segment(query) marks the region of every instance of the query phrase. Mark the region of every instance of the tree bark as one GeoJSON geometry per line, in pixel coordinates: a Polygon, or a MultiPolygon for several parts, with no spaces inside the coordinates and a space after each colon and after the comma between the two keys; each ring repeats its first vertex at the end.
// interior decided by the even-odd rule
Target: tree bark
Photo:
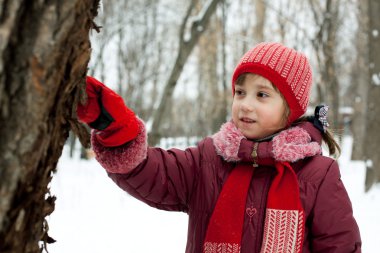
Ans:
{"type": "Polygon", "coordinates": [[[206,30],[211,16],[215,12],[217,5],[221,0],[213,0],[207,5],[205,10],[200,18],[196,20],[191,24],[190,37],[189,39],[185,38],[185,32],[187,29],[187,24],[192,11],[195,6],[194,0],[190,4],[186,15],[183,22],[180,30],[179,41],[179,49],[177,57],[174,65],[164,89],[163,94],[161,98],[160,103],[153,115],[152,125],[151,132],[149,136],[149,143],[153,145],[157,144],[161,137],[160,131],[160,127],[164,116],[164,114],[168,107],[178,79],[189,56],[199,39],[201,34],[206,30]]]}
{"type": "Polygon", "coordinates": [[[366,181],[366,190],[369,190],[374,183],[380,182],[380,160],[379,151],[380,135],[379,131],[380,121],[380,107],[378,102],[380,95],[380,20],[377,15],[380,11],[380,2],[377,0],[368,0],[368,5],[369,27],[368,31],[369,45],[369,73],[371,82],[368,88],[368,98],[366,120],[366,131],[365,148],[366,166],[367,170],[366,181]]]}
{"type": "Polygon", "coordinates": [[[55,241],[48,234],[48,227],[45,217],[53,211],[55,197],[50,195],[48,186],[68,135],[70,127],[85,138],[87,132],[74,120],[76,104],[85,85],[86,70],[90,55],[89,30],[94,24],[92,20],[96,16],[99,0],[47,1],[4,0],[0,4],[0,154],[0,253],[34,253],[41,252],[47,243],[55,241]]]}

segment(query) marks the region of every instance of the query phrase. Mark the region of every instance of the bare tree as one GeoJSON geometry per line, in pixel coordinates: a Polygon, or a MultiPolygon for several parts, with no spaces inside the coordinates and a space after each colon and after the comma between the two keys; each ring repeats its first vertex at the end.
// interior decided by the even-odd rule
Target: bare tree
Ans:
{"type": "Polygon", "coordinates": [[[369,69],[370,81],[368,89],[368,95],[366,119],[366,135],[364,148],[365,154],[367,172],[366,177],[366,191],[375,183],[380,182],[380,160],[379,151],[380,135],[379,131],[380,121],[380,109],[378,101],[380,96],[380,20],[377,15],[380,11],[380,2],[376,0],[368,0],[368,9],[369,25],[368,29],[369,47],[369,69]]]}
{"type": "Polygon", "coordinates": [[[92,21],[97,12],[99,0],[51,1],[26,1],[14,0],[0,3],[0,132],[0,208],[0,253],[40,253],[47,243],[55,241],[48,236],[48,225],[45,219],[54,209],[54,197],[50,195],[48,186],[71,127],[79,134],[87,134],[75,120],[75,106],[79,98],[79,87],[84,85],[87,65],[90,56],[89,29],[94,25],[92,21]]]}
{"type": "Polygon", "coordinates": [[[149,141],[152,145],[157,144],[161,137],[160,128],[164,115],[170,103],[171,98],[178,79],[189,56],[199,39],[201,34],[206,30],[211,16],[215,12],[217,5],[221,0],[212,0],[203,8],[199,17],[195,19],[190,25],[190,32],[187,33],[189,22],[192,12],[195,7],[196,0],[192,0],[189,6],[186,14],[181,25],[179,36],[179,47],[177,57],[172,70],[167,81],[158,107],[153,114],[152,126],[149,141]]]}
{"type": "MultiPolygon", "coordinates": [[[[227,5],[223,2],[217,10],[215,15],[211,18],[207,29],[201,36],[189,62],[193,62],[196,67],[192,75],[187,75],[184,79],[185,85],[181,84],[185,90],[182,95],[172,97],[174,106],[170,105],[170,120],[174,124],[167,124],[165,121],[162,126],[162,133],[166,135],[175,136],[185,136],[190,137],[197,136],[199,137],[208,135],[217,131],[224,122],[226,122],[228,105],[227,104],[227,97],[231,96],[230,90],[227,92],[226,69],[225,31],[226,13],[227,5]],[[187,90],[195,90],[194,96],[186,97],[187,90]]],[[[196,8],[199,12],[203,5],[198,4],[196,8]]],[[[187,71],[186,68],[182,71],[187,71]]]]}
{"type": "Polygon", "coordinates": [[[368,1],[363,1],[357,4],[358,11],[357,12],[358,28],[355,41],[356,55],[354,64],[352,66],[351,76],[352,84],[345,97],[351,102],[354,110],[352,117],[351,127],[353,139],[352,153],[351,160],[365,160],[364,152],[366,131],[366,116],[368,89],[370,81],[369,68],[368,31],[368,1]]]}
{"type": "Polygon", "coordinates": [[[94,45],[94,56],[90,64],[90,69],[93,74],[107,85],[114,89],[125,99],[127,105],[135,111],[142,119],[146,120],[150,118],[162,84],[167,77],[170,62],[174,61],[173,52],[177,50],[174,42],[178,28],[179,4],[172,0],[167,1],[133,0],[128,1],[120,0],[104,0],[104,8],[99,20],[104,28],[102,33],[93,35],[94,45]]]}
{"type": "Polygon", "coordinates": [[[340,126],[339,110],[340,106],[339,83],[337,77],[336,63],[335,54],[337,46],[337,36],[336,38],[339,22],[339,10],[340,0],[324,0],[324,6],[322,6],[320,1],[309,0],[309,3],[313,12],[315,22],[318,27],[318,31],[313,42],[313,46],[317,54],[318,63],[321,74],[321,78],[324,88],[320,97],[328,104],[331,105],[332,123],[332,127],[336,129],[340,126]]]}

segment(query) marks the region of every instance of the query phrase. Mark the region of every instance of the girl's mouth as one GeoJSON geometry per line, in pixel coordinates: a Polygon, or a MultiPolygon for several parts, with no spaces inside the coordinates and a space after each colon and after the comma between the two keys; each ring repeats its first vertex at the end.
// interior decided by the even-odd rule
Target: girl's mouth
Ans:
{"type": "Polygon", "coordinates": [[[255,123],[256,121],[252,119],[245,117],[241,118],[240,117],[240,121],[241,121],[245,123],[255,123]]]}

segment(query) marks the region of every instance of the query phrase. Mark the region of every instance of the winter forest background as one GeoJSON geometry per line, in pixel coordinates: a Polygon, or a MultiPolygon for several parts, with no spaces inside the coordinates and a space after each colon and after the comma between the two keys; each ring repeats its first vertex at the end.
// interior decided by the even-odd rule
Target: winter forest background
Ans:
{"type": "Polygon", "coordinates": [[[78,139],[85,145],[88,140],[88,132],[75,119],[75,105],[82,97],[85,73],[94,76],[122,95],[126,102],[148,125],[150,144],[167,148],[192,145],[201,138],[217,131],[222,123],[229,119],[231,99],[231,76],[235,66],[243,53],[260,41],[278,41],[302,51],[310,58],[314,74],[310,113],[317,104],[324,103],[330,105],[329,122],[343,148],[339,162],[343,180],[350,195],[363,240],[363,253],[376,253],[379,247],[380,221],[378,214],[380,210],[380,131],[380,108],[377,101],[380,94],[380,3],[376,0],[235,0],[191,0],[185,1],[163,0],[103,0],[98,9],[99,0],[72,0],[65,3],[24,2],[16,0],[0,4],[0,124],[0,151],[3,155],[0,160],[0,252],[38,252],[47,245],[49,252],[185,252],[187,219],[185,214],[171,213],[154,210],[134,200],[115,186],[94,159],[91,150],[83,148],[78,139]]]}

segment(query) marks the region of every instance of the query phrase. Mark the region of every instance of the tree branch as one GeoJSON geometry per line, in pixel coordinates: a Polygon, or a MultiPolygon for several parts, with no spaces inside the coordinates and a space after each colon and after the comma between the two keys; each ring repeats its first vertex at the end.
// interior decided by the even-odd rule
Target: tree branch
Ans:
{"type": "MultiPolygon", "coordinates": [[[[157,109],[153,115],[152,126],[149,141],[151,145],[157,144],[160,138],[160,126],[163,119],[164,114],[168,106],[178,80],[185,64],[188,58],[194,47],[198,41],[201,35],[206,29],[208,25],[210,18],[215,11],[218,3],[223,0],[212,0],[202,12],[203,14],[199,19],[195,19],[191,26],[191,35],[189,40],[185,40],[184,37],[187,21],[190,17],[191,9],[194,8],[190,5],[183,22],[181,26],[180,37],[180,44],[178,54],[174,65],[164,89],[162,97],[159,105],[157,109]]],[[[192,0],[192,5],[196,1],[192,0]]]]}

